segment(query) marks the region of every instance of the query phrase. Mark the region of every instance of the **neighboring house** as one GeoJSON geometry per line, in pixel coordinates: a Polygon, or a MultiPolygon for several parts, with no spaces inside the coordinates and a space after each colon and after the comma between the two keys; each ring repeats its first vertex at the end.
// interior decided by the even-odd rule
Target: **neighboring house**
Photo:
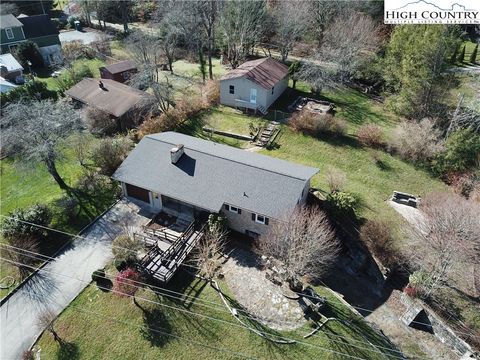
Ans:
{"type": "Polygon", "coordinates": [[[137,72],[137,68],[135,63],[130,60],[123,61],[99,68],[101,79],[111,79],[123,83],[129,79],[133,74],[137,72]]]}
{"type": "Polygon", "coordinates": [[[2,77],[0,77],[0,93],[5,93],[14,89],[18,86],[6,80],[2,77]]]}
{"type": "Polygon", "coordinates": [[[23,68],[17,60],[9,53],[0,55],[0,75],[3,79],[14,82],[20,84],[24,82],[23,75],[23,68]]]}
{"type": "Polygon", "coordinates": [[[12,51],[20,42],[24,42],[26,38],[23,31],[23,25],[16,17],[11,14],[1,15],[0,20],[0,31],[1,53],[8,53],[12,51]]]}
{"type": "Polygon", "coordinates": [[[54,24],[51,20],[48,15],[36,15],[32,16],[20,15],[17,19],[11,14],[1,16],[1,53],[12,52],[19,43],[29,40],[37,44],[40,53],[46,65],[53,65],[61,62],[62,58],[61,51],[61,44],[59,38],[59,32],[54,24]]]}
{"type": "Polygon", "coordinates": [[[165,132],[145,136],[116,171],[112,178],[121,182],[124,195],[144,202],[156,211],[170,212],[174,215],[199,216],[205,213],[222,213],[227,217],[230,228],[253,237],[264,234],[274,222],[293,211],[297,205],[305,204],[310,185],[310,178],[317,173],[318,169],[301,165],[181,134],[173,132],[165,132]]]}
{"type": "Polygon", "coordinates": [[[269,57],[246,62],[232,70],[221,78],[220,83],[220,103],[225,105],[255,110],[265,114],[267,110],[276,99],[285,91],[288,86],[288,67],[269,57]]]}
{"type": "Polygon", "coordinates": [[[23,31],[27,39],[37,44],[40,53],[46,65],[54,65],[62,62],[61,43],[59,39],[59,32],[54,23],[53,23],[48,15],[34,15],[32,16],[19,16],[18,19],[23,25],[23,31]]]}
{"type": "Polygon", "coordinates": [[[138,106],[140,106],[142,101],[151,98],[149,94],[113,80],[107,79],[100,79],[86,78],[67,90],[65,93],[75,100],[79,102],[110,114],[114,118],[120,118],[127,115],[138,106]]]}

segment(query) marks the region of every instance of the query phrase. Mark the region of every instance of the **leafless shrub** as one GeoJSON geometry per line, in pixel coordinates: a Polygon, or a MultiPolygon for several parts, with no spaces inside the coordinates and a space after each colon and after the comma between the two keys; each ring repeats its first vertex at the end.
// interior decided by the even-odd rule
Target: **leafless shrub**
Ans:
{"type": "Polygon", "coordinates": [[[22,354],[22,360],[35,360],[35,356],[33,351],[31,350],[25,350],[22,354]]]}
{"type": "Polygon", "coordinates": [[[382,128],[376,125],[372,124],[367,124],[360,127],[357,131],[357,137],[360,143],[365,146],[376,148],[383,146],[383,140],[384,136],[382,128]]]}
{"type": "Polygon", "coordinates": [[[370,220],[361,227],[360,236],[361,240],[367,247],[382,263],[384,265],[388,267],[393,266],[398,263],[399,257],[392,231],[392,225],[383,220],[370,220]]]}
{"type": "Polygon", "coordinates": [[[137,253],[141,248],[141,244],[133,238],[133,234],[121,234],[114,239],[112,243],[112,252],[116,263],[123,263],[121,262],[129,263],[134,263],[137,259],[137,253]]]}
{"type": "Polygon", "coordinates": [[[79,132],[71,136],[69,142],[70,147],[74,153],[76,160],[81,164],[79,165],[85,166],[89,155],[88,153],[89,149],[89,142],[87,138],[84,133],[79,132]]]}
{"type": "Polygon", "coordinates": [[[220,100],[220,85],[219,81],[211,80],[209,81],[208,81],[204,87],[204,91],[203,92],[205,95],[207,102],[212,105],[216,105],[219,104],[220,100]]]}
{"type": "Polygon", "coordinates": [[[457,194],[448,192],[443,193],[433,193],[424,198],[420,208],[425,218],[415,226],[410,227],[408,235],[410,239],[406,253],[412,264],[423,274],[423,293],[429,294],[444,285],[454,286],[467,293],[472,292],[472,288],[475,289],[473,271],[474,267],[480,265],[480,204],[470,201],[457,194]]]}
{"type": "Polygon", "coordinates": [[[89,107],[86,111],[86,122],[88,129],[92,134],[104,136],[105,135],[110,135],[114,133],[116,129],[117,125],[114,119],[107,113],[103,111],[99,110],[95,108],[89,107]]]}
{"type": "Polygon", "coordinates": [[[293,114],[289,122],[290,127],[295,131],[311,135],[317,135],[329,133],[340,135],[344,135],[346,132],[346,124],[343,120],[334,118],[331,114],[319,115],[307,110],[302,110],[293,114]]]}
{"type": "Polygon", "coordinates": [[[286,215],[280,220],[272,223],[268,233],[258,239],[258,246],[261,253],[281,261],[286,272],[286,280],[290,280],[307,275],[315,278],[319,278],[327,272],[336,259],[339,249],[339,243],[325,215],[320,209],[316,208],[301,207],[296,209],[292,214],[286,215]]]}
{"type": "Polygon", "coordinates": [[[57,316],[55,314],[52,310],[47,309],[39,315],[38,321],[38,325],[43,329],[51,333],[54,338],[54,340],[60,344],[62,344],[65,342],[60,337],[56,331],[54,327],[54,322],[57,316]]]}
{"type": "Polygon", "coordinates": [[[331,193],[343,190],[345,186],[347,178],[345,173],[337,169],[333,168],[329,168],[326,173],[326,180],[328,188],[331,193]]]}
{"type": "Polygon", "coordinates": [[[435,128],[435,123],[431,120],[426,118],[418,122],[403,122],[395,128],[389,142],[390,149],[399,154],[401,157],[412,161],[425,162],[431,159],[439,152],[443,149],[443,142],[441,139],[441,134],[439,130],[435,128]]]}
{"type": "Polygon", "coordinates": [[[209,279],[213,279],[217,270],[220,265],[219,255],[223,252],[225,245],[225,241],[227,233],[227,230],[219,224],[212,226],[210,226],[201,242],[197,246],[197,248],[192,258],[193,262],[200,270],[200,274],[209,279]]]}
{"type": "Polygon", "coordinates": [[[95,166],[99,168],[101,173],[108,176],[112,175],[115,171],[125,159],[133,145],[132,141],[125,137],[118,137],[116,138],[109,138],[101,139],[98,144],[95,145],[91,151],[91,157],[95,166]]]}
{"type": "Polygon", "coordinates": [[[21,279],[25,279],[33,270],[33,267],[39,262],[32,253],[38,253],[40,247],[38,241],[32,237],[26,236],[17,236],[9,239],[9,245],[14,246],[15,248],[4,246],[1,247],[1,256],[6,259],[11,265],[15,267],[21,279]]]}

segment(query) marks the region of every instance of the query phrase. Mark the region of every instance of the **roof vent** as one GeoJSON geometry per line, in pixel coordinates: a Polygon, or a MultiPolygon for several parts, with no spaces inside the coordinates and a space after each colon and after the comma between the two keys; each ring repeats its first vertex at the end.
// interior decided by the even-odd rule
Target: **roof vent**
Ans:
{"type": "Polygon", "coordinates": [[[184,145],[182,144],[178,144],[170,150],[171,158],[171,162],[172,164],[176,164],[184,153],[184,145]]]}

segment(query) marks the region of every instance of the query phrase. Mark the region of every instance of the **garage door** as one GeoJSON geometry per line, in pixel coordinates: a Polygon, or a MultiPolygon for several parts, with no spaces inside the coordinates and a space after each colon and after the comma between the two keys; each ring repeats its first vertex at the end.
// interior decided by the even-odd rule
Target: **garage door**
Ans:
{"type": "Polygon", "coordinates": [[[128,196],[149,203],[149,195],[148,190],[132,185],[128,184],[126,184],[127,197],[128,196]]]}

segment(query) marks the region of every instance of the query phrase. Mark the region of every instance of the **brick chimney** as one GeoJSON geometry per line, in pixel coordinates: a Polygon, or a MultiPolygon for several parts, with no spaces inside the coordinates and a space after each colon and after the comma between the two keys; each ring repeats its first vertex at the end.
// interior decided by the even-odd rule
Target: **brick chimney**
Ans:
{"type": "Polygon", "coordinates": [[[99,86],[102,90],[106,90],[106,89],[103,82],[100,80],[99,82],[99,86]]]}
{"type": "Polygon", "coordinates": [[[182,144],[178,144],[170,150],[171,158],[171,162],[172,164],[176,164],[184,153],[184,145],[182,144]]]}

